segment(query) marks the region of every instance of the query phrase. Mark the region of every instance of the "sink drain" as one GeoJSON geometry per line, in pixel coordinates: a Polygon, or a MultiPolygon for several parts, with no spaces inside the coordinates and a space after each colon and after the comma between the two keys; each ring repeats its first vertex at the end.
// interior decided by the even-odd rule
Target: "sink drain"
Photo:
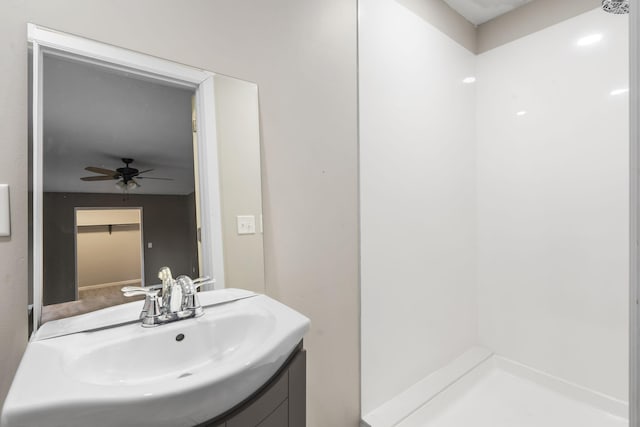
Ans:
{"type": "Polygon", "coordinates": [[[177,335],[175,339],[177,339],[175,340],[179,342],[181,341],[185,338],[184,334],[181,333],[177,335]]]}

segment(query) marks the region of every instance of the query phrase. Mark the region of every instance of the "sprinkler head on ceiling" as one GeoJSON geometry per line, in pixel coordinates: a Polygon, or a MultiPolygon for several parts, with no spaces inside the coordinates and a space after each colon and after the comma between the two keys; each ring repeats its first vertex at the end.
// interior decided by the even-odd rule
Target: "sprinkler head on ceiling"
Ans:
{"type": "Polygon", "coordinates": [[[603,10],[609,13],[616,14],[629,14],[629,0],[602,0],[602,6],[603,10]]]}

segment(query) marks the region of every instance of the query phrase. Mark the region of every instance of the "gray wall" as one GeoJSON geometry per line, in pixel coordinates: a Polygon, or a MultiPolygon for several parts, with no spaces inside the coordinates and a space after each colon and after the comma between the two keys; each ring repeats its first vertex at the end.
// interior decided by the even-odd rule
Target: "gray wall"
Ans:
{"type": "Polygon", "coordinates": [[[75,261],[74,220],[76,207],[143,207],[142,229],[144,242],[144,272],[147,285],[157,283],[157,272],[164,265],[171,267],[174,278],[183,273],[193,277],[198,275],[197,252],[195,233],[195,212],[189,203],[194,203],[193,196],[161,195],[112,194],[92,193],[44,193],[43,216],[44,263],[43,268],[44,289],[43,296],[45,305],[75,301],[75,261]],[[153,242],[152,249],[147,247],[147,242],[153,242]]]}
{"type": "Polygon", "coordinates": [[[471,52],[475,52],[477,47],[476,32],[476,27],[455,11],[448,4],[441,0],[396,0],[398,4],[403,6],[442,32],[446,34],[452,39],[471,52]]]}
{"type": "Polygon", "coordinates": [[[356,0],[191,0],[185,3],[174,0],[3,0],[0,18],[0,139],[3,148],[0,158],[0,182],[11,184],[13,237],[0,241],[0,282],[3,297],[0,301],[0,401],[6,393],[26,343],[27,263],[27,66],[26,23],[30,22],[255,82],[259,85],[263,163],[266,293],[310,317],[312,326],[304,341],[308,351],[308,427],[357,427],[359,418],[358,168],[357,149],[356,0]]]}
{"type": "Polygon", "coordinates": [[[482,53],[530,34],[600,6],[602,0],[535,0],[478,26],[472,24],[441,0],[396,0],[398,4],[402,5],[447,35],[459,44],[474,53],[482,53]]]}
{"type": "Polygon", "coordinates": [[[535,0],[477,27],[477,53],[482,53],[530,34],[601,6],[601,0],[535,0]]]}
{"type": "Polygon", "coordinates": [[[0,159],[0,182],[10,184],[11,222],[12,235],[8,237],[0,237],[0,284],[3,296],[0,300],[0,382],[0,397],[3,401],[27,342],[27,266],[28,262],[27,245],[27,94],[27,50],[23,46],[26,39],[25,16],[25,3],[20,0],[10,0],[2,4],[3,11],[0,15],[0,73],[3,77],[0,81],[0,142],[2,149],[0,159]]]}

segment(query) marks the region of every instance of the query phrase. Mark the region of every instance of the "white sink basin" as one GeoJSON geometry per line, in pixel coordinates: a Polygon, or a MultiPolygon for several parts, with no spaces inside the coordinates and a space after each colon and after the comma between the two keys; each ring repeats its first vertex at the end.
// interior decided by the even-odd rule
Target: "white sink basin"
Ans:
{"type": "MultiPolygon", "coordinates": [[[[205,316],[175,322],[154,328],[142,328],[139,322],[91,332],[84,332],[45,339],[37,339],[47,334],[45,328],[29,343],[4,406],[2,416],[2,427],[85,427],[146,426],[163,427],[194,426],[223,413],[248,397],[273,376],[308,330],[309,320],[293,310],[263,295],[256,296],[205,308],[205,316]]],[[[217,300],[238,290],[219,290],[201,293],[203,305],[209,300],[217,300]]],[[[131,303],[131,315],[137,317],[141,303],[131,303]]],[[[104,313],[96,312],[84,317],[104,318],[104,313]]],[[[60,329],[60,324],[49,327],[60,329]]]]}

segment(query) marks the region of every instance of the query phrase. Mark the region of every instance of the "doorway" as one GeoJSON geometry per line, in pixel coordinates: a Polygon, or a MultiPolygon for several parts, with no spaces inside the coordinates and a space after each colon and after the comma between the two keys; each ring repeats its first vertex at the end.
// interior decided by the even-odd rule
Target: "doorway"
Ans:
{"type": "Polygon", "coordinates": [[[144,286],[144,249],[142,208],[118,207],[107,207],[103,208],[78,208],[74,210],[75,232],[76,300],[99,299],[108,306],[127,302],[120,289],[126,285],[144,286]]]}

